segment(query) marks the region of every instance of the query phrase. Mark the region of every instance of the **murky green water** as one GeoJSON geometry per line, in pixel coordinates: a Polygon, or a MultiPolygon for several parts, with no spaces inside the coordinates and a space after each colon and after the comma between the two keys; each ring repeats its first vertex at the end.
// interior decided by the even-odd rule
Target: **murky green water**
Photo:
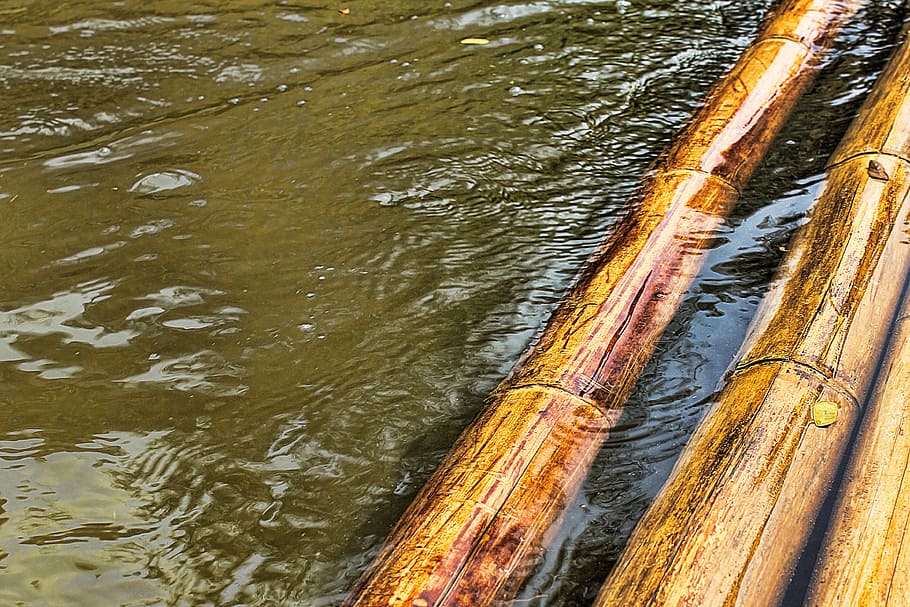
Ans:
{"type": "MultiPolygon", "coordinates": [[[[639,177],[751,37],[770,1],[658,0],[384,3],[232,2],[0,2],[0,605],[330,605],[338,602],[374,553],[390,526],[530,340],[590,250],[611,228],[639,177]],[[458,44],[468,35],[489,38],[485,47],[458,44]]],[[[523,604],[582,605],[591,599],[636,518],[656,491],[734,353],[792,230],[803,220],[824,162],[881,66],[900,22],[894,2],[868,9],[841,37],[832,61],[742,201],[630,402],[621,433],[607,446],[555,545],[522,594],[523,604]]]]}

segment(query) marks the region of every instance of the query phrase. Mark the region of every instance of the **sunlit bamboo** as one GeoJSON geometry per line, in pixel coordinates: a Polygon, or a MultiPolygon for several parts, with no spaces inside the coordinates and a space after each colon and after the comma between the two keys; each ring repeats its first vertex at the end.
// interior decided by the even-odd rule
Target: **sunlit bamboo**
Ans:
{"type": "Polygon", "coordinates": [[[893,350],[883,369],[883,382],[877,387],[862,423],[862,432],[831,519],[831,528],[827,534],[809,593],[808,605],[823,607],[838,605],[896,607],[910,605],[910,492],[910,354],[910,299],[905,296],[903,312],[893,337],[893,350]]]}
{"type": "MultiPolygon", "coordinates": [[[[744,350],[717,401],[684,450],[666,485],[638,524],[624,552],[598,597],[596,606],[619,605],[775,605],[785,590],[835,475],[879,365],[910,269],[910,244],[906,233],[910,190],[910,44],[904,43],[881,77],[829,164],[826,184],[787,259],[780,279],[761,307],[744,350]],[[812,413],[835,404],[838,418],[822,428],[814,423],[812,413]]],[[[850,593],[861,589],[862,581],[825,571],[827,597],[838,596],[837,584],[847,584],[850,593]]],[[[856,496],[898,482],[880,476],[866,488],[855,486],[856,496]]],[[[859,559],[873,553],[859,548],[862,529],[855,529],[861,535],[831,548],[857,547],[859,559]]],[[[881,571],[879,581],[891,573],[906,592],[906,571],[881,571]]],[[[842,525],[861,527],[867,519],[857,510],[842,525]]],[[[818,605],[877,605],[885,603],[821,600],[818,605]]]]}
{"type": "Polygon", "coordinates": [[[818,67],[823,45],[845,16],[865,0],[788,0],[772,13],[757,37],[728,74],[712,90],[706,102],[665,153],[630,206],[633,210],[592,258],[531,350],[491,397],[484,411],[467,429],[395,527],[381,551],[348,598],[345,604],[419,607],[429,605],[485,605],[511,594],[523,581],[568,500],[575,495],[595,455],[618,418],[622,404],[703,261],[705,248],[818,67]]]}
{"type": "MultiPolygon", "coordinates": [[[[905,290],[899,317],[891,333],[891,347],[887,358],[880,368],[877,384],[868,405],[846,475],[841,487],[810,587],[807,604],[820,607],[838,605],[910,606],[910,428],[910,294],[905,290]]],[[[909,92],[893,85],[887,89],[878,91],[878,103],[895,104],[894,112],[910,113],[910,104],[898,97],[909,92]]],[[[898,140],[896,134],[890,134],[885,150],[904,166],[910,161],[907,143],[898,140]]],[[[905,43],[897,64],[891,71],[892,79],[897,73],[910,78],[910,44],[905,43]]],[[[906,214],[899,216],[904,239],[910,227],[910,220],[906,214]]],[[[901,117],[898,132],[906,132],[908,119],[901,117]]],[[[858,144],[847,153],[859,154],[865,151],[858,144]]],[[[883,123],[878,127],[883,130],[890,125],[883,123]]],[[[891,177],[883,165],[884,177],[891,177]]]]}

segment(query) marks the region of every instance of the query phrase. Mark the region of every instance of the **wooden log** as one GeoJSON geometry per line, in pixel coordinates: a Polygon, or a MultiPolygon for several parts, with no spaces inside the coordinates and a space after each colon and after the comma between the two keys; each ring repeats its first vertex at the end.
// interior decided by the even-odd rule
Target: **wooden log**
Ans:
{"type": "Polygon", "coordinates": [[[771,15],[757,37],[728,74],[712,90],[706,102],[660,160],[631,205],[634,209],[592,258],[551,319],[539,339],[490,398],[483,412],[467,429],[393,529],[381,551],[345,601],[345,606],[484,606],[513,593],[526,576],[568,501],[574,497],[599,447],[614,425],[625,398],[703,261],[702,252],[816,71],[826,42],[848,14],[867,0],[786,0],[771,15]]]}
{"type": "MultiPolygon", "coordinates": [[[[740,358],[713,408],[691,438],[666,484],[637,525],[624,552],[597,598],[596,605],[713,605],[776,605],[784,591],[841,461],[882,356],[910,268],[910,250],[906,235],[910,188],[910,44],[905,42],[894,56],[830,161],[826,184],[785,263],[781,279],[763,303],[740,358]],[[813,424],[813,411],[819,403],[837,403],[838,421],[824,428],[813,424]]],[[[860,605],[852,601],[820,601],[818,605],[860,605]]]]}

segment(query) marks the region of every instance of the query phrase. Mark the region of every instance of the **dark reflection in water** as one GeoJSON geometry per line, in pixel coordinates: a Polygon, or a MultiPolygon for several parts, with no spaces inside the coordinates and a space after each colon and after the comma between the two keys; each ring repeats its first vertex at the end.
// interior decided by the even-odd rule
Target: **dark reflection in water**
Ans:
{"type": "MultiPolygon", "coordinates": [[[[299,2],[14,3],[0,0],[0,266],[0,605],[329,605],[338,601],[377,549],[389,527],[529,341],[595,243],[609,231],[642,173],[752,36],[769,2],[628,0],[512,2],[350,3],[347,16],[337,6],[299,2]],[[484,36],[491,44],[475,48],[458,44],[467,36],[484,36]]],[[[576,605],[590,600],[639,513],[659,486],[734,352],[793,229],[802,221],[824,162],[888,53],[898,22],[895,3],[877,3],[843,35],[828,71],[815,87],[729,223],[634,396],[616,439],[608,445],[557,542],[522,595],[523,604],[576,605]]]]}

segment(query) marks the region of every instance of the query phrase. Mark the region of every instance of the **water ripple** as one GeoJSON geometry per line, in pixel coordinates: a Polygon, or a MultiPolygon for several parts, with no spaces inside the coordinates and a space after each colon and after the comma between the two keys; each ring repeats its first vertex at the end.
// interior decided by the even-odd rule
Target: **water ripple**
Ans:
{"type": "MultiPolygon", "coordinates": [[[[0,604],[336,605],[378,549],[383,536],[544,322],[588,254],[616,226],[641,175],[754,33],[771,0],[715,1],[455,0],[437,5],[353,3],[345,16],[335,6],[259,1],[193,6],[125,0],[115,8],[83,1],[0,6],[0,84],[7,94],[0,110],[0,259],[5,283],[0,298],[0,481],[0,604]],[[491,44],[469,48],[458,41],[483,35],[491,44]]],[[[817,175],[891,47],[900,22],[897,3],[888,0],[858,15],[749,190],[716,238],[707,262],[630,400],[622,420],[520,601],[552,607],[586,605],[704,409],[818,184],[817,175]]]]}
{"type": "MultiPolygon", "coordinates": [[[[113,381],[129,385],[155,384],[186,392],[193,392],[222,397],[243,395],[249,388],[238,381],[244,374],[242,368],[227,361],[217,352],[205,350],[193,354],[154,361],[146,372],[113,381]]],[[[153,360],[158,355],[152,355],[153,360]]]]}
{"type": "Polygon", "coordinates": [[[0,360],[21,360],[29,357],[12,344],[26,344],[30,338],[48,336],[61,336],[61,343],[82,343],[97,348],[124,347],[138,334],[131,330],[110,331],[103,327],[79,326],[87,308],[110,297],[109,292],[115,287],[115,283],[107,281],[95,281],[80,285],[73,291],[57,293],[49,299],[6,311],[0,311],[0,360]]]}

